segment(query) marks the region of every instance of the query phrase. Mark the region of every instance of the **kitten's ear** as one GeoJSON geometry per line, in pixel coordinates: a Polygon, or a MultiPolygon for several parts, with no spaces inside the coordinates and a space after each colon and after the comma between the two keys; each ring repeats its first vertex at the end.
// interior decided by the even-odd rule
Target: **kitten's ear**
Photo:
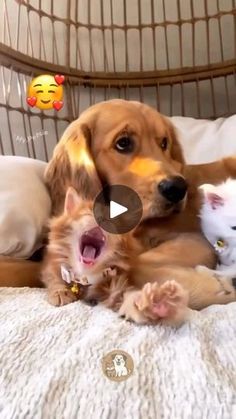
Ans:
{"type": "Polygon", "coordinates": [[[64,213],[70,215],[74,210],[76,208],[80,205],[81,205],[83,201],[82,199],[77,192],[73,187],[69,187],[67,190],[65,199],[64,208],[64,213]]]}
{"type": "Polygon", "coordinates": [[[199,187],[200,190],[202,190],[206,201],[209,203],[213,210],[219,207],[224,205],[224,198],[218,193],[217,189],[214,185],[208,184],[204,184],[199,187]]]}

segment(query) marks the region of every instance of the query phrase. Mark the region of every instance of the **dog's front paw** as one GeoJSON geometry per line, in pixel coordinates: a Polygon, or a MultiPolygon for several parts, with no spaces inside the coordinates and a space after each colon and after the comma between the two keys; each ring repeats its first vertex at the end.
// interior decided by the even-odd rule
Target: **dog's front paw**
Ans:
{"type": "Polygon", "coordinates": [[[51,290],[48,293],[48,299],[49,303],[55,306],[61,306],[77,301],[78,298],[76,296],[70,289],[64,288],[63,289],[51,290]]]}

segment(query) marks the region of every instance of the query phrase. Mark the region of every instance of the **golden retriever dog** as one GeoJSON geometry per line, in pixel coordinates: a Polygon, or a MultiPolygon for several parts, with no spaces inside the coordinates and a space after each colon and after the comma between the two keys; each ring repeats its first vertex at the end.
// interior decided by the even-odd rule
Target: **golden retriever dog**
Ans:
{"type": "MultiPolygon", "coordinates": [[[[181,148],[170,120],[148,106],[137,102],[121,100],[113,100],[97,104],[88,109],[68,127],[55,149],[47,168],[45,178],[52,197],[54,215],[60,215],[63,211],[66,192],[70,185],[77,190],[82,198],[93,200],[103,185],[121,184],[128,186],[137,192],[143,203],[143,220],[132,234],[142,247],[139,269],[133,266],[130,273],[130,282],[133,288],[123,292],[123,301],[120,307],[120,314],[139,322],[155,321],[164,316],[165,312],[171,301],[181,300],[181,305],[186,306],[186,298],[190,307],[199,309],[210,304],[231,302],[235,299],[235,291],[230,282],[224,285],[220,279],[203,273],[204,280],[200,279],[201,274],[192,269],[199,264],[214,268],[216,261],[213,250],[201,234],[198,215],[201,201],[198,185],[205,183],[217,183],[229,177],[236,177],[236,159],[232,157],[210,164],[191,166],[185,164],[181,148]],[[193,292],[187,298],[184,292],[194,281],[198,291],[196,299],[193,292]],[[162,304],[162,296],[168,294],[168,304],[162,304]],[[183,283],[179,289],[179,283],[183,279],[183,283]]],[[[35,275],[33,267],[22,285],[32,282],[35,275]]],[[[0,282],[5,275],[0,263],[0,282]]],[[[8,268],[8,277],[12,271],[8,268]]]]}

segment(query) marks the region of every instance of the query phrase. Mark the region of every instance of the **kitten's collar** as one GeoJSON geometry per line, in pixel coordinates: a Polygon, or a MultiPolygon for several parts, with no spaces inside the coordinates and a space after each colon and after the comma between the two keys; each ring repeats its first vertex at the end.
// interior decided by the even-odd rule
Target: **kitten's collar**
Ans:
{"type": "Polygon", "coordinates": [[[89,286],[88,280],[87,277],[84,276],[80,278],[77,278],[73,271],[68,265],[64,264],[62,264],[60,269],[61,271],[61,277],[68,285],[71,291],[76,294],[80,294],[80,286],[89,286]]]}

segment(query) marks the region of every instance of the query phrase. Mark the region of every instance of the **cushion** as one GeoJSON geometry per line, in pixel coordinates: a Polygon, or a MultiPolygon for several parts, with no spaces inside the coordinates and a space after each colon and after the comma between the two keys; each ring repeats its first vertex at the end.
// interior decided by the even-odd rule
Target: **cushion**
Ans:
{"type": "Polygon", "coordinates": [[[46,165],[46,163],[29,158],[12,156],[0,156],[0,251],[0,255],[22,258],[29,258],[42,244],[42,238],[51,210],[51,203],[48,191],[43,181],[43,176],[46,165]]]}
{"type": "Polygon", "coordinates": [[[186,117],[174,117],[170,118],[175,127],[184,151],[184,155],[187,163],[191,164],[195,164],[211,162],[236,153],[236,114],[228,118],[220,118],[214,121],[206,120],[198,120],[186,117]]]}

